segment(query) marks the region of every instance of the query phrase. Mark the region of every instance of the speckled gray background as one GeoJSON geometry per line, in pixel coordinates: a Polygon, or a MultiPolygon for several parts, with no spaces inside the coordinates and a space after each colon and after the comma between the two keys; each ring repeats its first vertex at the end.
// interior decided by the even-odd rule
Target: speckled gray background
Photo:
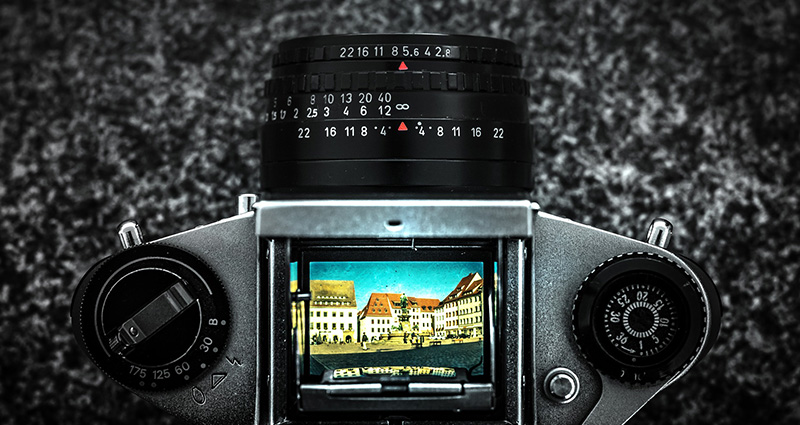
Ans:
{"type": "Polygon", "coordinates": [[[1,424],[164,424],[177,422],[106,380],[78,350],[69,331],[68,307],[78,278],[91,263],[117,249],[113,228],[122,219],[137,217],[151,239],[231,215],[237,192],[258,189],[258,144],[255,137],[259,100],[255,93],[264,83],[277,42],[294,36],[342,32],[435,31],[508,37],[519,44],[533,89],[530,117],[540,130],[537,198],[545,210],[640,239],[651,217],[666,216],[677,226],[673,247],[700,261],[719,285],[726,314],[718,345],[698,368],[654,400],[630,422],[636,424],[796,424],[800,422],[800,319],[798,172],[800,160],[800,7],[796,1],[612,1],[608,0],[411,2],[398,0],[304,1],[166,1],[145,5],[138,2],[28,1],[0,4],[0,420],[1,424]]]}

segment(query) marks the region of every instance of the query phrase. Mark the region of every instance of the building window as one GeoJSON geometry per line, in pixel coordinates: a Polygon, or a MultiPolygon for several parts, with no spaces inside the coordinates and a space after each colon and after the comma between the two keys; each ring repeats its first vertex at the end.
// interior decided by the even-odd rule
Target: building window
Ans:
{"type": "Polygon", "coordinates": [[[353,326],[351,322],[349,325],[348,323],[348,330],[352,331],[352,328],[353,326]]]}
{"type": "Polygon", "coordinates": [[[344,317],[344,312],[340,312],[340,317],[344,317]]]}
{"type": "Polygon", "coordinates": [[[327,312],[323,312],[323,316],[326,317],[327,317],[327,312]]]}
{"type": "Polygon", "coordinates": [[[347,317],[353,317],[353,313],[351,312],[349,312],[349,316],[347,317]]]}
{"type": "Polygon", "coordinates": [[[326,330],[328,329],[328,324],[326,323],[323,324],[323,329],[326,330]]]}
{"type": "Polygon", "coordinates": [[[337,325],[336,323],[332,323],[332,330],[336,330],[337,329],[337,325]]]}
{"type": "Polygon", "coordinates": [[[318,331],[321,327],[321,324],[320,323],[316,323],[316,328],[318,331]]]}

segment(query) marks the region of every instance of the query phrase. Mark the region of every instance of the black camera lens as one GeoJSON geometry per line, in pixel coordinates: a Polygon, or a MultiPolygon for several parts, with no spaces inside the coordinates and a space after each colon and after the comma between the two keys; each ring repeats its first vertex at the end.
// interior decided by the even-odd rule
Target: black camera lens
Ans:
{"type": "Polygon", "coordinates": [[[429,34],[399,34],[395,35],[341,35],[308,37],[283,42],[273,60],[272,77],[265,86],[266,108],[261,129],[262,157],[262,190],[270,197],[333,197],[404,196],[525,197],[533,189],[533,144],[527,109],[528,83],[521,78],[521,58],[512,42],[483,37],[429,34]]]}

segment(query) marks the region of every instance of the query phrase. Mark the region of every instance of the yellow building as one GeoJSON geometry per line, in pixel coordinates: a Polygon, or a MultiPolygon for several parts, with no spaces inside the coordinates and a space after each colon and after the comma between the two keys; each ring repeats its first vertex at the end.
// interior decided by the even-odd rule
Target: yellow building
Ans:
{"type": "Polygon", "coordinates": [[[336,343],[343,342],[347,343],[356,342],[357,338],[357,308],[353,281],[317,280],[310,280],[311,295],[310,308],[310,337],[312,342],[319,343],[336,343]]]}

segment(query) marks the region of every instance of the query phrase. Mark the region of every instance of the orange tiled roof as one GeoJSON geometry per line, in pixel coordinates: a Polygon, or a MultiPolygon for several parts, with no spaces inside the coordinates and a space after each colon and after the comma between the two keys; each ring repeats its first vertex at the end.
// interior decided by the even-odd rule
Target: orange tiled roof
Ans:
{"type": "Polygon", "coordinates": [[[442,302],[442,304],[457,300],[464,297],[481,293],[483,288],[483,278],[477,273],[471,273],[460,280],[454,289],[442,302]]]}
{"type": "MultiPolygon", "coordinates": [[[[424,298],[413,298],[418,307],[424,312],[427,311],[431,311],[441,303],[438,299],[424,298]]],[[[412,297],[409,297],[409,300],[412,300],[412,297]]]]}
{"type": "Polygon", "coordinates": [[[359,313],[359,319],[367,316],[374,317],[391,317],[391,304],[387,293],[372,293],[367,304],[359,313]]]}
{"type": "MultiPolygon", "coordinates": [[[[359,318],[368,317],[390,317],[392,309],[397,310],[401,308],[401,298],[402,294],[392,293],[372,293],[367,305],[359,312],[359,318]]],[[[408,308],[419,308],[423,311],[432,311],[440,303],[439,299],[408,297],[408,308]]]]}

